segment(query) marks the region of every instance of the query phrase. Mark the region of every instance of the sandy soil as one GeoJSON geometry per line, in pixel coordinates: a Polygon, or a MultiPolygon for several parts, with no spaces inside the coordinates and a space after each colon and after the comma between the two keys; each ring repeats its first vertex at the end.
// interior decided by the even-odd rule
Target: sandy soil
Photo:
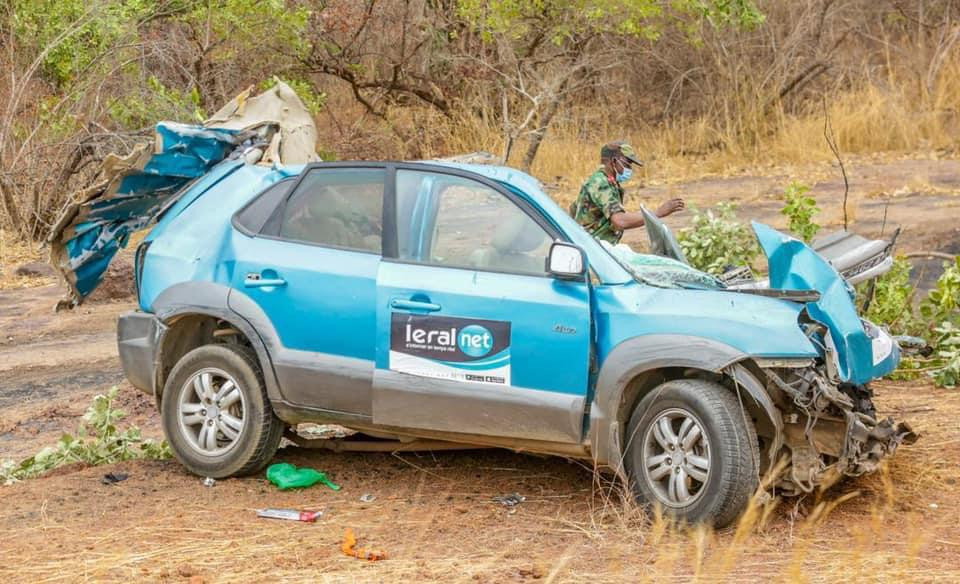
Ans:
{"type": "MultiPolygon", "coordinates": [[[[848,225],[850,229],[866,236],[878,236],[884,224],[887,235],[898,226],[903,227],[901,247],[904,251],[936,250],[960,253],[960,228],[953,219],[960,210],[960,160],[918,159],[846,162],[850,187],[847,204],[848,225]]],[[[738,217],[768,223],[778,228],[786,226],[786,218],[780,214],[785,186],[795,180],[812,187],[808,194],[815,198],[822,211],[814,219],[824,226],[824,233],[843,227],[843,178],[836,166],[819,164],[791,170],[775,170],[762,176],[749,175],[711,178],[666,185],[649,185],[641,189],[627,189],[630,204],[644,204],[653,207],[666,198],[680,196],[690,203],[706,208],[720,201],[732,201],[738,204],[738,217]]],[[[667,219],[673,228],[681,228],[687,225],[690,213],[682,213],[667,219]]],[[[635,232],[633,239],[641,239],[644,234],[635,232]]]]}
{"type": "MultiPolygon", "coordinates": [[[[619,497],[619,487],[578,462],[491,450],[418,454],[339,454],[284,447],[276,459],[325,470],[343,489],[337,493],[322,487],[281,494],[261,476],[221,481],[208,488],[174,462],[133,461],[99,468],[65,467],[43,477],[0,489],[0,580],[21,582],[111,580],[164,582],[331,581],[468,581],[472,582],[689,580],[724,581],[960,581],[960,392],[935,389],[930,384],[882,382],[876,385],[880,410],[913,423],[922,440],[898,453],[885,473],[842,482],[823,494],[781,501],[758,527],[719,532],[676,530],[662,521],[648,519],[619,497]],[[316,525],[257,519],[255,508],[325,509],[325,515],[316,525]],[[346,528],[352,528],[366,547],[385,550],[388,560],[365,562],[341,554],[339,543],[346,528]],[[490,499],[514,491],[528,499],[512,510],[490,499]],[[107,472],[128,472],[131,478],[112,487],[100,483],[107,472]],[[837,503],[829,515],[817,520],[823,506],[837,503]],[[376,496],[372,503],[359,500],[365,494],[376,496]]],[[[114,347],[116,315],[133,307],[132,301],[93,302],[69,313],[52,313],[61,291],[50,286],[0,291],[0,459],[29,456],[75,427],[93,396],[119,384],[122,407],[149,438],[162,436],[152,400],[124,382],[114,347]]],[[[880,169],[858,169],[858,184],[875,180],[857,192],[856,227],[878,230],[885,197],[869,193],[917,185],[891,198],[887,223],[904,225],[903,248],[958,251],[960,236],[955,218],[960,201],[960,163],[953,161],[903,161],[880,169]]],[[[702,204],[736,195],[743,201],[742,214],[779,224],[777,193],[784,177],[717,179],[684,185],[680,194],[702,204]]],[[[826,215],[835,213],[836,181],[815,186],[826,215]]],[[[651,188],[643,197],[673,194],[679,186],[651,188]]],[[[687,220],[682,216],[669,219],[676,228],[687,220]]]]}

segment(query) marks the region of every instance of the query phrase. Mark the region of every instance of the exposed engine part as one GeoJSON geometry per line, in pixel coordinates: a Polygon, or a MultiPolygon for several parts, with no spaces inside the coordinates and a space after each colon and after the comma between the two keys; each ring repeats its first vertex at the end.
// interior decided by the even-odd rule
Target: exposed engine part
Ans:
{"type": "Polygon", "coordinates": [[[756,279],[750,266],[741,266],[728,270],[718,277],[725,285],[732,287],[743,284],[751,283],[755,281],[756,279]]]}
{"type": "Polygon", "coordinates": [[[874,393],[868,386],[848,384],[845,383],[838,386],[839,391],[850,398],[853,402],[853,407],[854,411],[862,413],[876,419],[876,410],[872,400],[874,393]]]}
{"type": "Polygon", "coordinates": [[[890,417],[878,422],[872,398],[872,392],[868,387],[849,384],[834,385],[819,371],[813,367],[805,369],[764,369],[770,384],[771,393],[782,396],[781,406],[784,410],[784,441],[790,455],[790,466],[778,483],[778,488],[788,493],[809,492],[833,475],[858,476],[875,470],[882,459],[892,454],[901,443],[914,443],[918,438],[907,423],[895,423],[890,417]]]}
{"type": "Polygon", "coordinates": [[[926,357],[933,353],[933,347],[930,346],[925,339],[919,337],[906,335],[899,335],[892,337],[898,345],[903,353],[912,354],[918,354],[921,356],[926,357]]]}

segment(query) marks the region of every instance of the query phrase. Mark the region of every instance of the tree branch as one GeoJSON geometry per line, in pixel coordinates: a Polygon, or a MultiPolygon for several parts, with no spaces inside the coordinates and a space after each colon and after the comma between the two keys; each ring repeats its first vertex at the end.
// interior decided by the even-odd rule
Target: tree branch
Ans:
{"type": "Polygon", "coordinates": [[[849,183],[847,174],[837,145],[833,133],[832,125],[827,104],[826,97],[822,95],[822,102],[824,114],[824,136],[830,148],[837,160],[844,180],[843,214],[844,230],[848,230],[848,216],[847,207],[849,191],[849,183]]]}

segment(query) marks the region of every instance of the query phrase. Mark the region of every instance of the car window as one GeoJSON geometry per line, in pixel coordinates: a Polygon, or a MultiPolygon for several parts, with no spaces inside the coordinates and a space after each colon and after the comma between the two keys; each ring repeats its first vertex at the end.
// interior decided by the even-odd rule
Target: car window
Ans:
{"type": "Polygon", "coordinates": [[[502,193],[474,180],[437,173],[401,170],[397,174],[398,251],[401,258],[429,263],[494,271],[540,275],[545,274],[545,264],[552,238],[534,219],[502,193]]]}
{"type": "Polygon", "coordinates": [[[381,248],[382,226],[382,209],[385,175],[384,169],[362,169],[320,168],[310,170],[289,197],[284,208],[278,234],[281,238],[311,243],[380,253],[381,248]]]}
{"type": "Polygon", "coordinates": [[[295,182],[295,178],[288,178],[277,182],[270,186],[238,213],[236,218],[238,223],[251,233],[258,233],[262,229],[268,218],[272,215],[283,198],[295,182]]]}

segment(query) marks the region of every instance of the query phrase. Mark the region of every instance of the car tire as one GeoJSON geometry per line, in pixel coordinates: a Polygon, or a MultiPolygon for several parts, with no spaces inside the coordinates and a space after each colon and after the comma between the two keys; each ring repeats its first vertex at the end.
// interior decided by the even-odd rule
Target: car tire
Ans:
{"type": "Polygon", "coordinates": [[[161,404],[162,426],[168,442],[176,458],[193,473],[203,477],[221,478],[257,473],[272,459],[279,445],[284,426],[274,413],[267,396],[260,367],[253,350],[239,345],[211,344],[194,349],[182,357],[173,368],[164,386],[161,404]]]}
{"type": "Polygon", "coordinates": [[[759,484],[759,447],[753,422],[732,391],[718,383],[696,379],[680,379],[666,382],[655,388],[642,399],[633,411],[628,424],[624,462],[634,496],[650,507],[659,505],[665,513],[687,523],[707,523],[720,527],[727,526],[741,515],[759,484]]]}

